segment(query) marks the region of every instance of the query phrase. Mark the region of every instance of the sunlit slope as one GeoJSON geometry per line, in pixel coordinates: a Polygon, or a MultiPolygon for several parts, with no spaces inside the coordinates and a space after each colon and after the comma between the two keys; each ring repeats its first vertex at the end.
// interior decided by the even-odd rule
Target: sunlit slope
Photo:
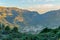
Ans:
{"type": "Polygon", "coordinates": [[[23,9],[21,9],[13,7],[0,7],[0,23],[5,23],[3,24],[8,25],[12,27],[14,26],[19,27],[19,30],[23,32],[33,32],[31,33],[35,32],[34,33],[38,32],[44,28],[46,27],[51,28],[55,28],[59,26],[60,26],[60,10],[55,10],[47,12],[44,14],[39,14],[39,13],[35,11],[31,11],[23,9]]]}

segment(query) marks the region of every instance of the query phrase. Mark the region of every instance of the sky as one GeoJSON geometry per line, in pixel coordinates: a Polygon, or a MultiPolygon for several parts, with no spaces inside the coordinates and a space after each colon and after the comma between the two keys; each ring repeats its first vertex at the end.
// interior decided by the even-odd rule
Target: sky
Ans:
{"type": "Polygon", "coordinates": [[[48,10],[55,9],[59,9],[60,7],[60,0],[0,0],[0,6],[2,6],[13,7],[24,8],[24,9],[33,10],[40,11],[41,9],[41,13],[42,12],[46,11],[44,9],[48,10]]]}

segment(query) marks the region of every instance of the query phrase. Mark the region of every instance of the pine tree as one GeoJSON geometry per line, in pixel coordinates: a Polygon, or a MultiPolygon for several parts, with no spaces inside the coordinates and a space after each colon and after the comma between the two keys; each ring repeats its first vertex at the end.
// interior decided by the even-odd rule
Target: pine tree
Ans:
{"type": "Polygon", "coordinates": [[[12,32],[18,32],[18,28],[16,27],[15,26],[12,30],[12,32]]]}
{"type": "Polygon", "coordinates": [[[9,28],[11,27],[7,26],[5,27],[5,31],[9,33],[11,29],[9,28]]]}
{"type": "Polygon", "coordinates": [[[51,31],[52,29],[45,28],[39,33],[46,33],[51,31]]]}

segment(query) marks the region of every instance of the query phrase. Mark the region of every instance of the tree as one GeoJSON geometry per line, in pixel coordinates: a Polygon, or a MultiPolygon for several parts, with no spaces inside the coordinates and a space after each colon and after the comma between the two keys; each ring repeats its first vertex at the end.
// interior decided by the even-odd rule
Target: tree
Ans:
{"type": "Polygon", "coordinates": [[[0,31],[1,29],[1,23],[0,25],[0,31]]]}
{"type": "Polygon", "coordinates": [[[11,27],[7,26],[5,27],[5,31],[9,33],[11,29],[9,28],[11,27]]]}
{"type": "Polygon", "coordinates": [[[46,33],[52,31],[52,29],[45,28],[39,33],[46,33]]]}
{"type": "Polygon", "coordinates": [[[0,32],[3,32],[5,28],[5,25],[2,23],[0,23],[0,32]]]}
{"type": "Polygon", "coordinates": [[[0,29],[4,28],[6,26],[4,24],[0,23],[0,29]]]}
{"type": "Polygon", "coordinates": [[[16,27],[15,26],[12,30],[12,32],[18,32],[18,28],[16,27]]]}

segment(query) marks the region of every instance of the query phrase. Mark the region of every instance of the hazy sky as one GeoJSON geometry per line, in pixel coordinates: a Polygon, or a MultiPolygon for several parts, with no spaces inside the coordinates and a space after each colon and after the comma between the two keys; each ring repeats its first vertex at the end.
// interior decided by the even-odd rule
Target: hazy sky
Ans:
{"type": "Polygon", "coordinates": [[[14,6],[26,8],[31,6],[40,5],[51,4],[55,5],[59,5],[60,4],[60,0],[0,0],[0,6],[14,6]]]}
{"type": "Polygon", "coordinates": [[[0,0],[0,6],[9,6],[9,7],[12,7],[13,6],[13,7],[26,8],[28,9],[28,8],[31,8],[31,11],[33,8],[34,10],[38,10],[39,8],[44,7],[45,8],[45,7],[48,7],[49,9],[56,6],[60,6],[60,0],[0,0]],[[34,8],[35,8],[35,9],[34,8]]]}

